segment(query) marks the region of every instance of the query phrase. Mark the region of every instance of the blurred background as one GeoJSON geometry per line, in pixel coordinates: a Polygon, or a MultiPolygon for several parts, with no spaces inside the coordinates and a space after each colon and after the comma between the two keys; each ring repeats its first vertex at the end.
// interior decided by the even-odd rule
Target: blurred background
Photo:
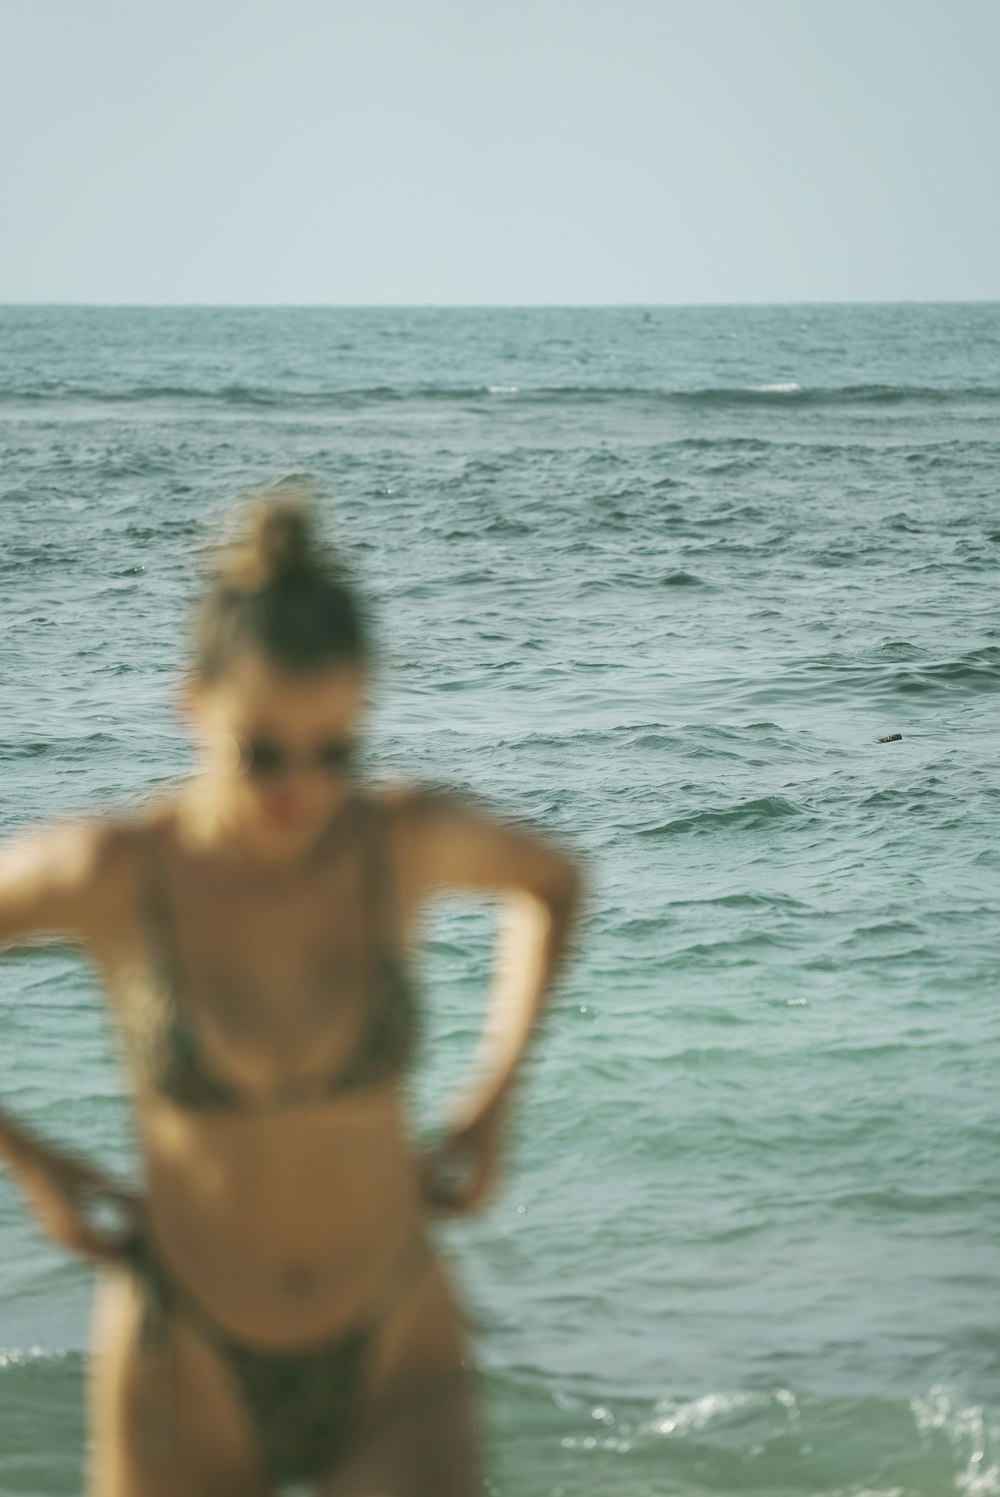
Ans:
{"type": "MultiPolygon", "coordinates": [[[[1000,1492],[997,1016],[1000,342],[995,59],[1000,13],[992,4],[861,5],[704,4],[454,7],[263,5],[144,15],[115,4],[0,10],[5,224],[0,241],[0,626],[3,630],[0,830],[93,805],[115,806],[186,771],[189,751],[171,705],[199,557],[241,489],[307,472],[375,614],[383,665],[365,772],[449,781],[575,846],[592,867],[592,907],[526,1082],[506,1191],[479,1221],[441,1229],[474,1319],[491,1431],[488,1490],[525,1497],[1000,1492]]],[[[89,1275],[40,1241],[6,1181],[0,1181],[0,1494],[77,1494],[89,1275]]],[[[101,999],[86,967],[69,951],[8,954],[0,996],[0,1096],[20,1117],[126,1171],[134,1166],[131,1124],[101,999]]],[[[490,972],[492,903],[444,899],[427,911],[421,980],[430,1031],[413,1099],[414,1132],[428,1134],[474,1042],[490,972]]]]}

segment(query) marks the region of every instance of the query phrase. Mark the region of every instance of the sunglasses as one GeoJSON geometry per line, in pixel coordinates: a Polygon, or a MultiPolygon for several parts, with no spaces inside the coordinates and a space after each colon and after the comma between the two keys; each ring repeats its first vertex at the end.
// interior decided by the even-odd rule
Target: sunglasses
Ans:
{"type": "Polygon", "coordinates": [[[322,741],[310,750],[299,752],[292,751],[277,741],[266,738],[235,738],[238,754],[237,769],[254,778],[265,780],[282,779],[298,771],[314,770],[333,776],[339,775],[354,762],[358,753],[358,744],[352,739],[322,741]]]}

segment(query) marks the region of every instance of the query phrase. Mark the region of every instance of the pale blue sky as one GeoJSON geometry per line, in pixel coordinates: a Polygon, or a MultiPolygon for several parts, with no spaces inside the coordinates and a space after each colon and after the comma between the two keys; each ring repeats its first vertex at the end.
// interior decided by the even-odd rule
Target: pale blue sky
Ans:
{"type": "Polygon", "coordinates": [[[135,303],[649,303],[1000,298],[1000,0],[274,0],[0,0],[0,300],[135,303]]]}

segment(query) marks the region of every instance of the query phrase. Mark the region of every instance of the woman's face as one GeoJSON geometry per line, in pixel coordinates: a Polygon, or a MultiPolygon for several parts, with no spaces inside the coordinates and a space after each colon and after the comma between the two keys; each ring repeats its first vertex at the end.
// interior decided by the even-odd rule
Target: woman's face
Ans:
{"type": "Polygon", "coordinates": [[[367,680],[359,668],[342,665],[304,674],[286,672],[259,652],[247,648],[236,657],[217,681],[195,683],[191,701],[209,782],[248,852],[275,861],[305,853],[352,791],[352,766],[341,757],[344,747],[359,747],[358,737],[366,703],[367,680]]]}

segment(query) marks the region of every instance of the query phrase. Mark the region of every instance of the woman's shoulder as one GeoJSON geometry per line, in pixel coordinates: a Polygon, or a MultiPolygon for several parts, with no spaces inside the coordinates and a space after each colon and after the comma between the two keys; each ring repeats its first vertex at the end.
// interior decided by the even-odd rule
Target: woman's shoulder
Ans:
{"type": "Polygon", "coordinates": [[[86,813],[36,822],[23,827],[6,839],[0,852],[0,861],[4,868],[18,866],[23,877],[31,875],[68,886],[87,883],[118,864],[131,844],[137,818],[97,813],[86,813]]]}
{"type": "Polygon", "coordinates": [[[396,778],[384,781],[371,787],[368,793],[377,806],[393,819],[400,822],[415,821],[434,815],[440,808],[455,805],[459,793],[442,782],[396,778]]]}
{"type": "Polygon", "coordinates": [[[402,780],[386,780],[368,787],[367,798],[380,814],[395,841],[405,846],[426,834],[429,828],[455,804],[461,804],[461,799],[454,790],[434,780],[402,780]]]}
{"type": "Polygon", "coordinates": [[[94,869],[133,865],[141,853],[142,848],[152,840],[170,834],[177,824],[178,800],[174,793],[138,801],[125,808],[84,818],[65,831],[74,832],[94,869]]]}
{"type": "Polygon", "coordinates": [[[87,884],[96,894],[105,889],[110,896],[131,889],[143,862],[144,851],[154,840],[170,834],[177,820],[177,799],[172,793],[138,801],[124,808],[92,813],[41,829],[39,835],[50,839],[53,850],[62,860],[68,876],[73,873],[79,882],[87,884]]]}
{"type": "Polygon", "coordinates": [[[373,796],[385,814],[385,820],[401,861],[412,869],[417,882],[435,882],[437,865],[443,854],[446,864],[456,844],[488,842],[502,823],[498,812],[478,795],[441,781],[399,779],[379,785],[373,796]]]}
{"type": "Polygon", "coordinates": [[[123,814],[97,812],[38,822],[23,828],[7,839],[0,850],[0,938],[49,930],[93,935],[114,919],[135,886],[136,853],[142,829],[171,812],[165,805],[138,807],[123,814]]]}

